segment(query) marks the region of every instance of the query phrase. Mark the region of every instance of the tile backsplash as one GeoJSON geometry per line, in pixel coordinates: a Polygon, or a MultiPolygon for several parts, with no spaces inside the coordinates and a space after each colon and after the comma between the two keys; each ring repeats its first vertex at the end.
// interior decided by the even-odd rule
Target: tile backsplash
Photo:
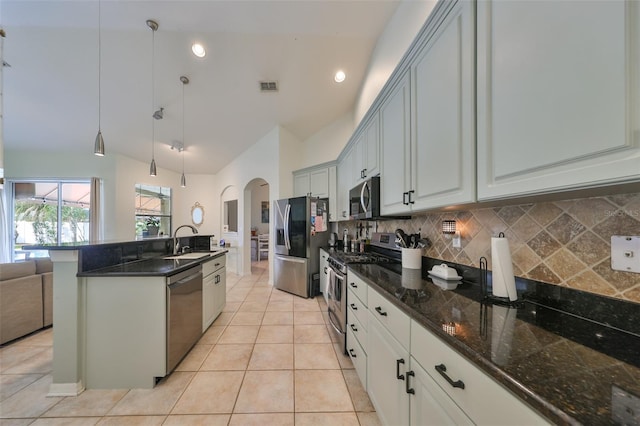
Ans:
{"type": "MultiPolygon", "coordinates": [[[[636,302],[640,302],[640,274],[611,270],[610,239],[612,235],[640,235],[640,193],[626,194],[538,203],[474,209],[461,211],[429,213],[414,216],[409,220],[377,221],[377,232],[394,232],[398,227],[409,233],[419,232],[431,240],[432,246],[424,251],[425,256],[470,266],[478,267],[480,256],[486,257],[491,270],[491,237],[503,232],[509,241],[515,275],[526,278],[636,302]],[[441,222],[446,219],[455,219],[461,235],[461,248],[453,248],[451,239],[441,233],[441,222]]],[[[349,228],[349,234],[353,236],[357,230],[357,222],[338,223],[341,237],[344,227],[349,228]]]]}

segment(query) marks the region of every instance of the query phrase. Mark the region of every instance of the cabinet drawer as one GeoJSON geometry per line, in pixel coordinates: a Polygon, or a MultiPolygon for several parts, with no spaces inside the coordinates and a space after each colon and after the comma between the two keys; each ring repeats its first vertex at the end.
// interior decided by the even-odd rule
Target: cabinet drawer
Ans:
{"type": "Polygon", "coordinates": [[[549,424],[541,417],[519,399],[464,358],[433,334],[416,322],[411,321],[411,346],[412,356],[467,415],[477,424],[549,424]],[[445,375],[455,382],[460,381],[464,384],[464,389],[460,387],[454,387],[446,380],[445,375]],[[436,370],[436,366],[440,366],[441,373],[436,370]]]}
{"type": "Polygon", "coordinates": [[[347,291],[348,321],[352,321],[348,318],[350,318],[354,316],[357,317],[362,326],[366,329],[368,328],[367,307],[358,297],[356,297],[352,291],[347,291]]]}
{"type": "Polygon", "coordinates": [[[409,348],[410,338],[410,317],[404,313],[372,288],[370,288],[368,293],[369,303],[369,310],[370,316],[382,323],[385,327],[405,348],[409,348]]]}
{"type": "Polygon", "coordinates": [[[366,284],[364,280],[349,270],[347,277],[347,288],[353,292],[360,300],[364,304],[365,308],[368,304],[367,296],[368,288],[368,284],[366,284]]]}
{"type": "Polygon", "coordinates": [[[367,354],[360,345],[349,326],[347,329],[347,351],[354,365],[362,385],[365,390],[367,389],[367,354]]]}
{"type": "MultiPolygon", "coordinates": [[[[354,337],[357,339],[365,353],[369,352],[367,346],[368,340],[367,331],[358,318],[350,308],[349,310],[347,320],[347,329],[349,329],[354,337]]],[[[349,345],[349,343],[346,344],[349,345]]]]}
{"type": "Polygon", "coordinates": [[[202,268],[203,278],[210,274],[226,266],[226,255],[223,255],[216,258],[207,261],[202,264],[202,268]]]}

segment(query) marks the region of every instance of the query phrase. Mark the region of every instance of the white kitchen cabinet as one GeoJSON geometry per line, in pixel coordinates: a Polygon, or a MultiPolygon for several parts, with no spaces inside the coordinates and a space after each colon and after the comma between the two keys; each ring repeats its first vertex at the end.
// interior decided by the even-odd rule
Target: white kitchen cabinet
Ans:
{"type": "Polygon", "coordinates": [[[638,180],[640,175],[640,53],[640,3],[633,1],[512,2],[487,0],[478,3],[477,53],[478,199],[483,200],[505,198],[527,194],[537,194],[638,180]]]}
{"type": "Polygon", "coordinates": [[[367,385],[368,394],[383,425],[409,425],[409,395],[406,391],[406,375],[409,365],[409,351],[399,343],[385,327],[376,318],[376,313],[369,310],[367,385]]]}
{"type": "Polygon", "coordinates": [[[403,213],[410,210],[407,204],[409,187],[411,180],[411,172],[410,168],[411,160],[410,115],[410,75],[408,71],[397,83],[380,108],[381,164],[381,175],[380,184],[381,200],[380,204],[381,214],[388,215],[403,213]]]}
{"type": "Polygon", "coordinates": [[[475,106],[474,102],[475,84],[475,12],[475,2],[459,0],[441,24],[422,47],[411,68],[411,108],[412,112],[411,143],[411,183],[407,190],[412,192],[408,200],[411,210],[420,210],[473,202],[476,198],[475,147],[475,106]]]}
{"type": "Polygon", "coordinates": [[[429,34],[407,73],[399,79],[397,85],[380,107],[382,157],[381,184],[381,213],[386,215],[399,214],[451,205],[473,202],[476,198],[474,108],[474,2],[456,2],[436,30],[429,34]]]}
{"type": "MultiPolygon", "coordinates": [[[[539,425],[549,423],[511,393],[469,362],[432,333],[418,323],[412,320],[411,325],[411,355],[433,380],[449,397],[475,424],[500,425],[524,424],[539,425]],[[442,371],[437,371],[436,366],[442,371]]],[[[445,409],[451,405],[444,402],[441,406],[445,409]]],[[[410,369],[417,371],[413,363],[410,369]]],[[[427,380],[423,375],[423,380],[427,380]]]]}
{"type": "Polygon", "coordinates": [[[323,168],[305,172],[294,172],[294,196],[312,196],[322,198],[328,198],[329,194],[329,171],[327,167],[321,167],[323,168]]]}
{"type": "Polygon", "coordinates": [[[329,256],[327,252],[323,249],[319,249],[320,259],[319,267],[320,281],[320,290],[322,293],[326,303],[328,303],[328,296],[329,274],[329,267],[328,260],[329,256]]]}
{"type": "Polygon", "coordinates": [[[337,164],[337,208],[336,221],[344,221],[349,220],[349,193],[351,186],[353,166],[352,157],[352,150],[350,147],[347,152],[342,155],[337,164]]]}
{"type": "Polygon", "coordinates": [[[347,290],[347,328],[346,345],[347,351],[356,369],[357,374],[364,389],[368,389],[368,375],[367,371],[368,361],[368,332],[367,334],[368,315],[367,302],[368,286],[361,278],[351,271],[348,271],[346,280],[347,290]]]}
{"type": "Polygon", "coordinates": [[[336,187],[337,183],[335,162],[329,162],[308,168],[299,170],[293,172],[294,196],[310,196],[329,199],[329,210],[328,215],[329,220],[335,220],[337,209],[336,187]]]}
{"type": "Polygon", "coordinates": [[[426,371],[420,365],[412,356],[410,364],[411,369],[407,374],[408,379],[407,390],[409,391],[410,421],[410,426],[422,426],[435,425],[442,426],[449,425],[453,426],[462,425],[472,425],[474,424],[466,415],[440,387],[426,371]]]}
{"type": "Polygon", "coordinates": [[[379,150],[380,146],[379,141],[380,140],[379,133],[380,129],[379,122],[379,114],[376,112],[367,122],[357,136],[353,146],[353,177],[350,187],[354,187],[360,182],[380,173],[379,164],[379,150]]]}
{"type": "Polygon", "coordinates": [[[203,322],[202,329],[204,333],[221,312],[226,302],[226,254],[202,263],[203,281],[203,313],[202,320],[203,322]]]}

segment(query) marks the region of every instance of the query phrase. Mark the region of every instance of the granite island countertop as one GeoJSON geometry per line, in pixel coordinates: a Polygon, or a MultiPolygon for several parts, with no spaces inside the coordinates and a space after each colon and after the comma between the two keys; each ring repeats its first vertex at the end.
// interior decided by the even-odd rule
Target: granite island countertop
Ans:
{"type": "Polygon", "coordinates": [[[526,300],[510,317],[511,325],[505,328],[505,307],[496,307],[483,303],[479,286],[465,281],[454,290],[445,290],[428,279],[420,279],[409,288],[403,287],[401,275],[375,264],[349,264],[349,270],[365,280],[374,289],[420,324],[438,336],[451,347],[551,421],[558,424],[638,424],[639,408],[630,414],[625,408],[630,404],[638,404],[640,393],[640,335],[592,321],[526,300]],[[509,344],[499,346],[496,342],[496,329],[510,329],[509,344]],[[442,326],[455,323],[455,336],[446,333],[442,326]]]}
{"type": "Polygon", "coordinates": [[[209,261],[224,255],[228,252],[225,248],[211,252],[202,252],[202,257],[192,258],[172,258],[174,255],[165,255],[123,263],[118,264],[94,270],[78,273],[78,277],[101,277],[110,276],[117,277],[132,276],[136,277],[145,276],[167,276],[176,274],[192,267],[198,264],[209,261]]]}

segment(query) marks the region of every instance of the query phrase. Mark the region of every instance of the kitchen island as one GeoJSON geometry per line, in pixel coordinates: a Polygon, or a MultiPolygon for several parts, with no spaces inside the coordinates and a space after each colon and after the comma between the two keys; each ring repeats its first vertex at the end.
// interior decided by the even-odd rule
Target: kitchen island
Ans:
{"type": "MultiPolygon", "coordinates": [[[[172,244],[169,237],[149,240],[67,245],[51,245],[25,246],[29,250],[48,250],[54,265],[53,338],[53,377],[49,396],[76,396],[86,388],[152,388],[158,379],[170,373],[173,367],[168,365],[168,353],[169,293],[168,280],[196,267],[208,270],[212,280],[219,281],[219,288],[224,288],[224,261],[227,250],[220,249],[213,252],[207,251],[179,256],[170,256],[172,244]]],[[[199,304],[202,311],[214,312],[212,306],[221,311],[224,303],[224,292],[208,293],[222,298],[223,303],[213,302],[203,299],[202,288],[207,286],[200,278],[200,292],[189,302],[199,304]]],[[[201,318],[198,331],[203,332],[205,324],[201,318]]],[[[190,246],[198,248],[198,244],[189,240],[190,246]]],[[[180,318],[170,318],[175,322],[180,318]]]]}

